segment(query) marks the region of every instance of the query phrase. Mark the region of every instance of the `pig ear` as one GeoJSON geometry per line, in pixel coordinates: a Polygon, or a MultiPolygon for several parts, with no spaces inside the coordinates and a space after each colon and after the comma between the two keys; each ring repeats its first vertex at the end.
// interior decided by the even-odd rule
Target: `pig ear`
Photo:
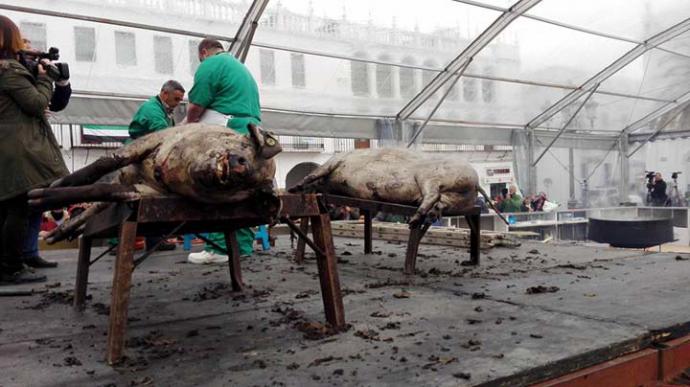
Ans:
{"type": "Polygon", "coordinates": [[[257,155],[265,159],[270,159],[282,151],[282,148],[273,134],[263,130],[253,124],[248,124],[250,135],[257,148],[257,155]]]}

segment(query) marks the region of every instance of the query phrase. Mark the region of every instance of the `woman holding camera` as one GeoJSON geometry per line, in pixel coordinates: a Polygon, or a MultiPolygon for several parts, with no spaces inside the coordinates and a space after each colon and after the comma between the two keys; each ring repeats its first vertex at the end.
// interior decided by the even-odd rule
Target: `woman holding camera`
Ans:
{"type": "Polygon", "coordinates": [[[18,28],[9,18],[0,15],[0,285],[41,281],[45,281],[45,276],[34,273],[24,266],[21,259],[29,212],[26,193],[31,189],[44,186],[68,173],[60,152],[59,147],[44,113],[51,99],[53,88],[52,82],[42,65],[38,64],[38,71],[35,77],[18,61],[18,53],[23,49],[24,44],[18,28]]]}

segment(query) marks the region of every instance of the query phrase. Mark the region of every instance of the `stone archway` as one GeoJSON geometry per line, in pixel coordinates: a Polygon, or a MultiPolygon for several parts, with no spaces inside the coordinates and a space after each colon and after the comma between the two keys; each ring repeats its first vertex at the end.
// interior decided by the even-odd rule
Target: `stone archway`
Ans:
{"type": "Polygon", "coordinates": [[[286,176],[285,187],[290,188],[298,183],[307,175],[319,166],[319,164],[311,162],[303,162],[296,165],[290,170],[286,176]]]}

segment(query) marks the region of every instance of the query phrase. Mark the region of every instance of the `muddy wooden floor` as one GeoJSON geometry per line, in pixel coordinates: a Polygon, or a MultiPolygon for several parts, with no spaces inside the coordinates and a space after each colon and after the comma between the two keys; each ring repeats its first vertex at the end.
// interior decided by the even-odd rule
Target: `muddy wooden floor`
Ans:
{"type": "Polygon", "coordinates": [[[83,314],[74,313],[70,305],[76,266],[76,251],[46,252],[45,258],[60,261],[59,269],[44,270],[50,281],[32,287],[48,291],[29,297],[0,297],[0,386],[302,386],[333,385],[358,386],[396,386],[521,385],[650,345],[653,332],[685,333],[690,322],[689,301],[690,256],[560,244],[527,243],[516,249],[498,248],[483,252],[480,268],[461,267],[468,251],[441,247],[421,246],[416,277],[403,276],[404,246],[374,240],[375,255],[363,256],[361,240],[335,239],[349,331],[333,335],[323,326],[324,316],[313,254],[302,267],[293,263],[288,239],[282,235],[277,247],[242,261],[246,291],[234,294],[228,286],[227,265],[191,265],[182,251],[155,254],[134,272],[125,362],[114,368],[104,363],[108,308],[113,257],[107,256],[92,267],[87,308],[83,314]]]}

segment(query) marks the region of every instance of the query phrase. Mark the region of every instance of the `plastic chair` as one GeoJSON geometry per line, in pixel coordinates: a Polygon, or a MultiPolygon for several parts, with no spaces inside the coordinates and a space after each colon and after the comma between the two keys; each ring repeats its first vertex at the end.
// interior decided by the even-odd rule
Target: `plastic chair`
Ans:
{"type": "Polygon", "coordinates": [[[270,250],[270,242],[269,238],[268,229],[265,225],[258,226],[258,230],[255,234],[255,241],[257,241],[261,242],[262,248],[263,251],[267,251],[270,250]]]}
{"type": "MultiPolygon", "coordinates": [[[[192,246],[192,241],[196,238],[196,234],[185,234],[183,237],[183,250],[186,251],[190,251],[192,246]]],[[[206,234],[202,234],[200,235],[206,236],[206,234]]]]}

